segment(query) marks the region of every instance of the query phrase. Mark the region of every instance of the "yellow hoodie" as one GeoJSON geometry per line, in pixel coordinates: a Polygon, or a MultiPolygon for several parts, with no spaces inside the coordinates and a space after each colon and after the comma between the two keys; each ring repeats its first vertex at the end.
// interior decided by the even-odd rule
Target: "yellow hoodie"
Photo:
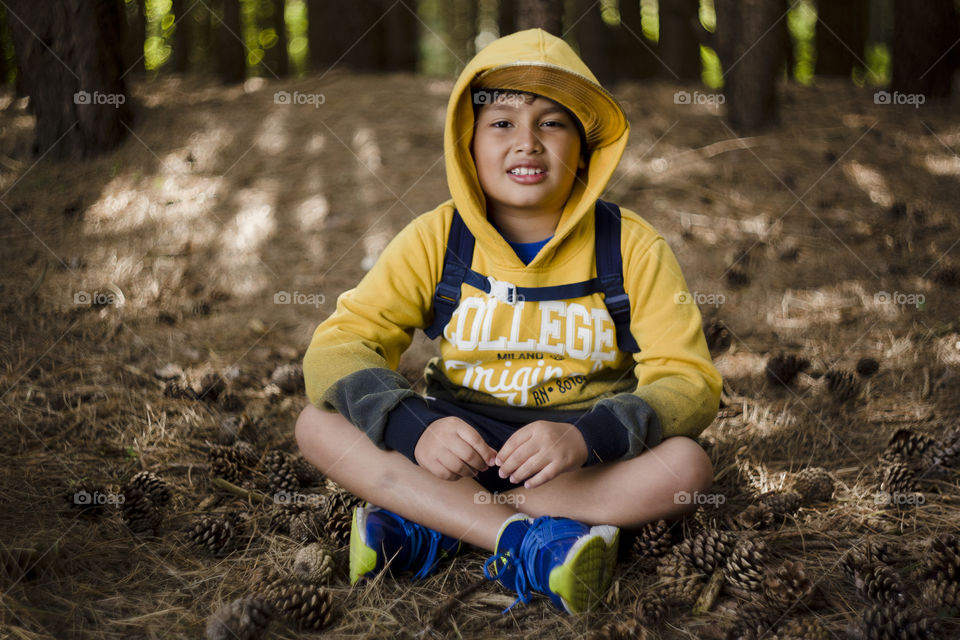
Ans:
{"type": "MultiPolygon", "coordinates": [[[[629,446],[616,455],[627,459],[673,435],[696,436],[711,423],[718,409],[721,379],[711,361],[701,326],[701,314],[691,298],[676,258],[662,237],[636,213],[621,208],[621,246],[625,290],[630,299],[631,331],[641,351],[632,355],[618,350],[614,325],[599,293],[572,300],[506,304],[464,283],[459,306],[442,333],[439,355],[426,368],[427,395],[461,404],[502,420],[520,423],[583,413],[591,418],[580,425],[589,449],[600,430],[625,440],[629,446]]],[[[525,265],[486,216],[485,201],[470,150],[474,121],[470,87],[479,73],[507,64],[525,63],[560,67],[591,83],[595,77],[566,43],[536,28],[499,39],[478,53],[460,75],[448,103],[444,146],[447,176],[452,199],[415,219],[396,236],[356,287],[338,296],[336,311],[317,327],[303,361],[308,399],[320,409],[339,411],[382,448],[388,420],[406,405],[421,423],[419,433],[439,414],[424,411],[422,399],[395,370],[402,353],[409,345],[415,329],[428,327],[433,319],[433,296],[443,268],[445,248],[455,207],[476,240],[472,268],[479,273],[523,287],[544,287],[588,280],[596,275],[594,240],[594,206],[624,152],[629,126],[619,105],[611,110],[614,122],[603,122],[604,139],[587,141],[590,152],[586,179],[577,180],[551,240],[525,265]]]]}

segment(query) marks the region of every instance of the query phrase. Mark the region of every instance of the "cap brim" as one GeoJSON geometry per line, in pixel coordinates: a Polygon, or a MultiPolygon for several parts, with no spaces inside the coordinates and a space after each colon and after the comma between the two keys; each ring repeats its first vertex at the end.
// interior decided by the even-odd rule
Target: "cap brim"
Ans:
{"type": "Polygon", "coordinates": [[[474,88],[524,91],[541,95],[555,101],[573,112],[580,120],[584,128],[587,144],[591,148],[608,144],[618,139],[624,132],[626,119],[620,105],[603,87],[586,77],[559,66],[535,62],[518,62],[491,68],[477,75],[472,84],[474,88]]]}

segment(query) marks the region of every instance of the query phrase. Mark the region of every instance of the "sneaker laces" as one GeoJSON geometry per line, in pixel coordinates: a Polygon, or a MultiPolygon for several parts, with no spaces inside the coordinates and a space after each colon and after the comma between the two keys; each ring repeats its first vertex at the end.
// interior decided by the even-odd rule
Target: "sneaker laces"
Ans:
{"type": "Polygon", "coordinates": [[[413,579],[426,578],[433,570],[440,559],[441,543],[444,537],[441,533],[400,517],[398,519],[404,531],[409,549],[407,561],[400,569],[404,571],[412,569],[420,563],[420,569],[414,574],[413,579]],[[425,556],[421,559],[421,555],[425,550],[425,556]]]}
{"type": "Polygon", "coordinates": [[[497,578],[489,573],[489,567],[492,563],[498,574],[512,564],[515,571],[513,585],[505,585],[517,592],[518,597],[503,613],[510,611],[518,602],[528,603],[531,595],[531,589],[548,595],[548,584],[544,584],[550,577],[538,575],[536,568],[536,555],[548,544],[557,540],[582,536],[582,524],[571,519],[542,516],[535,519],[523,539],[516,557],[511,554],[509,550],[493,555],[485,561],[483,569],[485,578],[492,580],[497,578]],[[497,567],[496,563],[502,561],[502,565],[497,567]]]}

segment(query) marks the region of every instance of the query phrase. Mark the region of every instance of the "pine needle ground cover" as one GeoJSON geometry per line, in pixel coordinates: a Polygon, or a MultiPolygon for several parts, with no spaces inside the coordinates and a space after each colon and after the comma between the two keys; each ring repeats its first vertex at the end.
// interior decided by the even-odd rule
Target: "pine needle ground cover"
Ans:
{"type": "MultiPolygon", "coordinates": [[[[0,636],[29,639],[396,637],[533,638],[960,638],[960,474],[957,432],[960,404],[956,202],[958,125],[946,107],[902,108],[875,105],[869,92],[826,82],[816,88],[784,86],[784,123],[766,136],[735,141],[713,105],[676,105],[669,85],[615,86],[632,120],[631,144],[606,197],[641,213],[664,235],[679,257],[725,387],[720,415],[700,438],[715,467],[715,484],[694,515],[671,527],[659,522],[624,535],[614,583],[599,610],[577,618],[556,613],[543,597],[502,615],[515,596],[479,579],[485,553],[462,553],[421,583],[387,575],[351,588],[346,575],[346,539],[354,498],[303,464],[293,441],[293,424],[305,401],[297,367],[314,328],[402,226],[446,197],[440,154],[441,124],[450,83],[404,75],[367,77],[334,72],[323,80],[323,109],[280,109],[274,91],[317,91],[311,79],[221,88],[196,80],[165,78],[136,89],[138,133],[112,155],[72,164],[11,160],[0,175],[10,213],[2,219],[0,398],[0,636]]],[[[15,104],[1,114],[4,152],[14,157],[28,144],[31,117],[15,104]]],[[[435,346],[418,335],[399,368],[415,385],[435,346]]]]}

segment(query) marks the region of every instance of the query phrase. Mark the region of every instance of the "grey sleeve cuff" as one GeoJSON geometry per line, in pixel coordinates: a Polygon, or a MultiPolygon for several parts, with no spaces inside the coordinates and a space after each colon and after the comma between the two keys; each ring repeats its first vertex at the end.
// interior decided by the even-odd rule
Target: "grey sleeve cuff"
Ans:
{"type": "MultiPolygon", "coordinates": [[[[660,419],[653,408],[643,399],[633,393],[622,393],[609,398],[600,399],[588,415],[597,414],[600,407],[607,410],[620,424],[626,431],[628,445],[624,454],[619,459],[631,459],[643,453],[646,449],[654,447],[662,441],[662,431],[660,419]]],[[[612,425],[608,428],[618,428],[612,425]]]]}
{"type": "Polygon", "coordinates": [[[417,398],[421,396],[410,388],[408,381],[398,373],[388,368],[369,368],[354,372],[337,381],[325,394],[323,400],[331,405],[349,421],[363,431],[380,449],[385,449],[384,434],[390,412],[406,398],[417,398]]]}

